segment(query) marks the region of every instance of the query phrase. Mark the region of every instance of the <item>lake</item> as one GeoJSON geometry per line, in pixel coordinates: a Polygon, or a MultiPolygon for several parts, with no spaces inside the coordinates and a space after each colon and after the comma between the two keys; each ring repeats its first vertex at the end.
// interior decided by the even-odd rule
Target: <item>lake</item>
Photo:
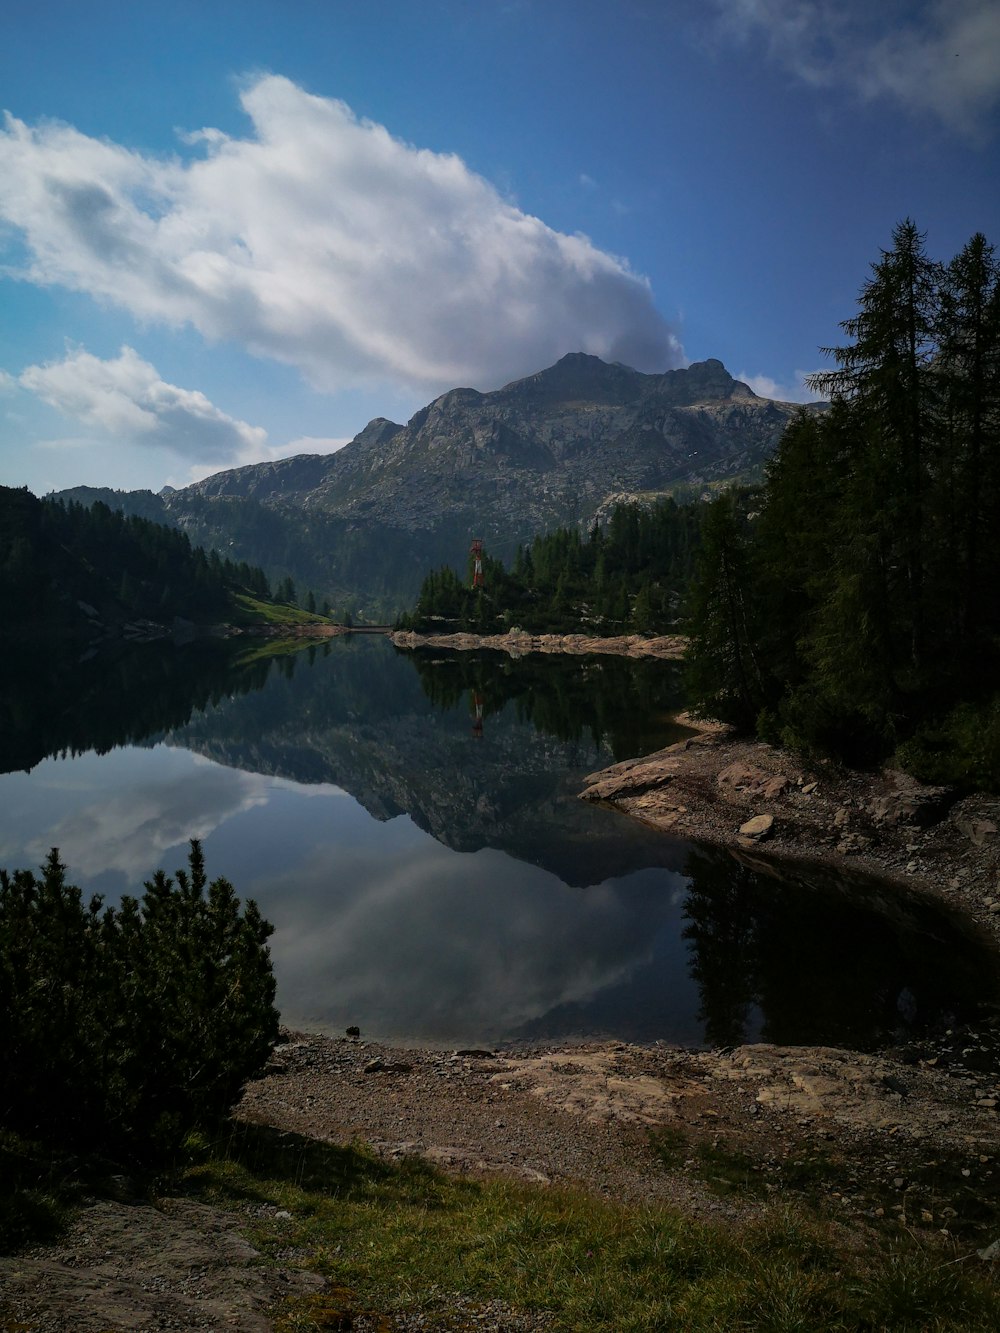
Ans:
{"type": "Polygon", "coordinates": [[[76,661],[5,663],[0,672],[0,866],[35,866],[57,845],[73,882],[114,902],[160,868],[183,866],[189,837],[202,839],[210,876],[224,875],[276,925],[272,949],[284,1022],[331,1033],[356,1023],[372,1039],[460,1046],[602,1037],[698,1045],[760,1040],[869,1047],[966,1018],[997,989],[995,959],[949,910],[922,898],[822,872],[752,870],[724,851],[682,842],[577,798],[582,776],[614,761],[660,747],[683,733],[671,719],[681,699],[675,664],[622,659],[399,652],[379,636],[353,636],[268,661],[251,642],[142,647],[76,661]]]}

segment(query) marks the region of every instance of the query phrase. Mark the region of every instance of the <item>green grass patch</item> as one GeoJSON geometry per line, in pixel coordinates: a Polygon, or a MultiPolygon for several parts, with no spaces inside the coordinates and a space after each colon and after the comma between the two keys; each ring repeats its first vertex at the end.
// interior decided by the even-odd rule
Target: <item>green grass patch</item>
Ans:
{"type": "MultiPolygon", "coordinates": [[[[428,1328],[445,1328],[451,1293],[475,1304],[501,1300],[514,1309],[547,1311],[558,1330],[633,1333],[675,1329],[693,1333],[767,1329],[773,1333],[927,1328],[940,1333],[975,1333],[1000,1327],[1000,1293],[989,1269],[979,1261],[954,1263],[958,1252],[944,1243],[892,1244],[873,1235],[861,1246],[845,1244],[845,1231],[788,1208],[767,1208],[759,1219],[746,1224],[705,1224],[661,1206],[619,1206],[579,1192],[529,1187],[505,1180],[483,1182],[446,1176],[415,1159],[389,1165],[360,1146],[338,1147],[259,1127],[241,1127],[186,1173],[188,1189],[221,1206],[251,1205],[255,1215],[251,1238],[264,1254],[285,1265],[292,1254],[330,1279],[328,1292],[278,1311],[278,1327],[286,1331],[344,1327],[351,1310],[420,1311],[428,1328]]],[[[725,1169],[738,1176],[743,1165],[729,1162],[725,1169]]]]}
{"type": "Polygon", "coordinates": [[[240,626],[267,625],[285,625],[326,624],[330,623],[327,618],[285,603],[278,603],[255,598],[247,594],[234,594],[233,601],[232,623],[240,626]]]}
{"type": "Polygon", "coordinates": [[[765,1175],[762,1167],[747,1154],[737,1149],[726,1148],[707,1143],[697,1145],[696,1156],[701,1175],[707,1185],[720,1195],[741,1194],[759,1195],[765,1193],[765,1175]]]}

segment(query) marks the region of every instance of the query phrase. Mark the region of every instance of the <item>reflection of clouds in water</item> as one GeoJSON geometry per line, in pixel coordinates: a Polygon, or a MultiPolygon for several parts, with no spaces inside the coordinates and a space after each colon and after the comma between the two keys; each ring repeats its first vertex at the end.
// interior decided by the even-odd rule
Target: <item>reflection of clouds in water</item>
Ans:
{"type": "Polygon", "coordinates": [[[12,846],[0,865],[35,865],[57,844],[75,882],[114,901],[121,891],[136,892],[158,865],[171,873],[185,861],[187,838],[203,839],[209,873],[227,875],[242,898],[254,897],[279,930],[271,941],[285,1021],[337,1027],[358,1020],[369,1033],[443,1041],[492,1041],[562,1005],[584,1004],[616,987],[628,987],[637,971],[652,959],[660,976],[664,934],[678,934],[682,879],[667,872],[645,871],[583,890],[567,886],[554,874],[495,850],[459,855],[422,832],[408,817],[377,823],[340,788],[242,772],[179,749],[161,746],[44,762],[33,774],[0,778],[0,809],[12,846]]]}
{"type": "Polygon", "coordinates": [[[585,1000],[623,980],[652,957],[655,937],[667,920],[677,921],[683,894],[678,877],[653,872],[583,890],[569,887],[547,872],[490,850],[459,856],[429,840],[413,848],[355,850],[337,858],[335,874],[329,856],[317,853],[284,875],[252,889],[264,912],[279,927],[271,945],[279,984],[279,1003],[288,1021],[338,1026],[356,1021],[376,1035],[448,1040],[496,1038],[562,1004],[585,1000]]]}
{"type": "Polygon", "coordinates": [[[204,839],[224,821],[240,812],[267,803],[270,780],[213,765],[186,765],[173,777],[133,784],[129,767],[107,766],[103,797],[71,810],[25,846],[35,861],[41,861],[51,846],[57,846],[72,875],[94,877],[109,870],[120,872],[135,886],[160,865],[163,853],[194,838],[204,839]],[[112,779],[123,785],[111,787],[112,779]]]}

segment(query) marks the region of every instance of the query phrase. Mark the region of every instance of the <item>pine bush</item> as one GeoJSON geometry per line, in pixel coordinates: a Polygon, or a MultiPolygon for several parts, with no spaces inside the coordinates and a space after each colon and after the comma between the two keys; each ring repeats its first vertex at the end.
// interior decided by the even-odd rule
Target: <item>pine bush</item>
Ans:
{"type": "Polygon", "coordinates": [[[263,1067],[277,1038],[275,986],[267,943],[272,930],[252,901],[242,907],[230,883],[221,878],[208,883],[199,842],[191,841],[188,867],[171,878],[159,871],[145,885],[142,900],[125,896],[119,908],[104,908],[99,896],[86,903],[53,848],[39,875],[27,870],[0,871],[0,1008],[7,1049],[0,1070],[0,1124],[29,1138],[146,1158],[172,1151],[189,1130],[216,1122],[232,1104],[244,1083],[263,1067]]]}

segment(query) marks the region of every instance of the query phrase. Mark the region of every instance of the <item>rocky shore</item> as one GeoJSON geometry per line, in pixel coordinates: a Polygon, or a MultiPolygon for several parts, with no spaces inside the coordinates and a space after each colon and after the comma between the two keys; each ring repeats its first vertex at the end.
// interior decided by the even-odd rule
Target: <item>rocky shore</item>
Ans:
{"type": "MultiPolygon", "coordinates": [[[[545,1189],[572,1185],[624,1204],[670,1204],[693,1217],[737,1224],[754,1218],[775,1201],[799,1205],[852,1230],[861,1245],[867,1227],[955,1245],[961,1258],[991,1266],[1000,1254],[1000,1027],[990,1023],[896,1050],[867,1055],[828,1048],[785,1048],[760,1044],[716,1052],[611,1042],[560,1049],[438,1051],[388,1048],[356,1036],[336,1038],[286,1031],[264,1076],[249,1085],[236,1111],[237,1120],[345,1147],[362,1140],[389,1164],[417,1157],[447,1173],[512,1178],[545,1189]]],[[[0,1259],[0,1316],[34,1333],[104,1333],[112,1329],[236,1329],[268,1333],[288,1300],[324,1290],[324,1280],[309,1269],[310,1251],[280,1251],[277,1264],[247,1238],[280,1232],[290,1215],[250,1197],[225,1211],[185,1197],[134,1198],[124,1177],[120,1196],[88,1199],[59,1243],[0,1259]]],[[[455,1327],[525,1333],[548,1326],[529,1313],[479,1307],[466,1311],[461,1293],[453,1293],[455,1327]]],[[[368,1315],[333,1327],[402,1332],[427,1328],[421,1314],[368,1315]]]]}
{"type": "Polygon", "coordinates": [[[821,1047],[784,1048],[760,1043],[717,1052],[611,1042],[566,1048],[448,1051],[393,1049],[352,1039],[288,1033],[267,1077],[249,1086],[236,1114],[246,1120],[344,1144],[361,1137],[389,1161],[416,1155],[445,1170],[485,1176],[504,1175],[545,1186],[572,1185],[636,1204],[658,1200],[703,1217],[751,1214],[774,1192],[816,1195],[792,1164],[820,1153],[825,1163],[819,1195],[841,1217],[877,1219],[901,1211],[916,1225],[965,1234],[982,1247],[993,1241],[1000,1188],[1000,1073],[995,1066],[1000,1032],[989,1025],[895,1051],[865,1054],[821,1047]],[[698,1162],[706,1145],[722,1156],[744,1158],[758,1188],[722,1193],[698,1162]],[[929,1176],[937,1180],[938,1202],[929,1209],[923,1201],[929,1176]],[[661,1139],[664,1132],[673,1148],[665,1162],[661,1139]],[[993,1199],[989,1217],[983,1217],[982,1197],[993,1199]]]}
{"type": "Polygon", "coordinates": [[[729,728],[682,715],[677,719],[693,728],[693,735],[650,755],[619,763],[589,776],[581,796],[588,801],[604,801],[676,835],[726,846],[738,857],[770,860],[785,858],[851,868],[952,902],[999,941],[1000,929],[1000,797],[981,794],[960,797],[949,789],[927,786],[896,770],[862,773],[824,761],[810,767],[791,754],[761,742],[736,737],[729,728]]]}
{"type": "Polygon", "coordinates": [[[504,634],[482,635],[467,633],[437,634],[421,634],[410,631],[393,631],[389,637],[395,646],[402,649],[433,648],[463,651],[481,649],[503,651],[516,658],[532,653],[605,654],[678,660],[683,656],[686,645],[685,636],[671,635],[648,638],[637,634],[605,638],[574,634],[532,634],[523,630],[514,629],[504,634]]]}

